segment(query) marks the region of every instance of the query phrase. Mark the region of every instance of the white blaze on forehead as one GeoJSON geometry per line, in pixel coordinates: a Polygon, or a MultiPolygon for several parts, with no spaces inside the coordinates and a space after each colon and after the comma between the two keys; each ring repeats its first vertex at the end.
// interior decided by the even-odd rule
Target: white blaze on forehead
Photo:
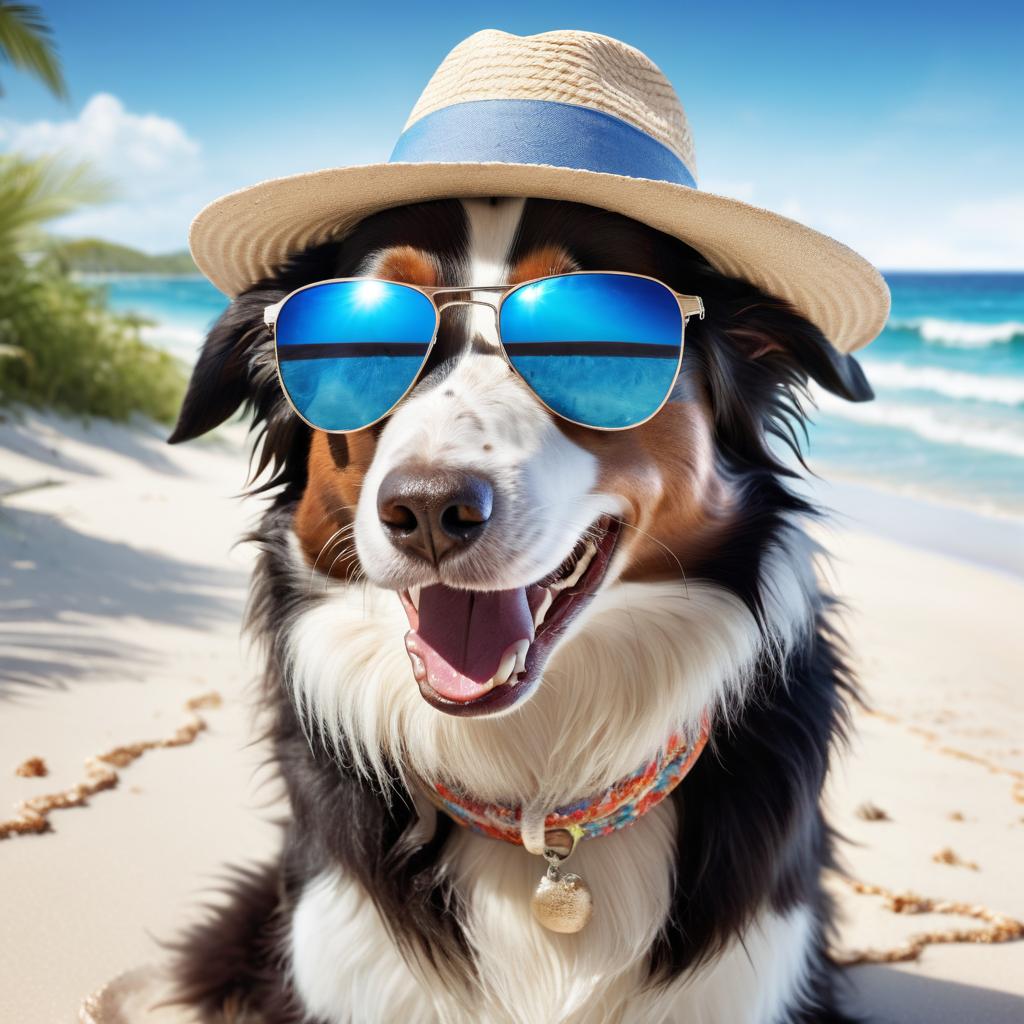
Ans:
{"type": "Polygon", "coordinates": [[[525,199],[500,199],[495,201],[487,200],[462,200],[467,217],[469,241],[467,275],[466,285],[490,285],[504,283],[507,273],[507,261],[523,212],[525,199]]]}
{"type": "MultiPolygon", "coordinates": [[[[468,247],[464,283],[473,286],[486,286],[505,283],[508,275],[508,259],[521,219],[525,203],[524,199],[499,199],[495,200],[462,200],[467,215],[468,247]]],[[[493,311],[483,306],[470,306],[468,315],[472,334],[480,336],[493,344],[497,343],[496,317],[493,311]]],[[[501,293],[479,292],[473,298],[497,305],[501,293]]]]}

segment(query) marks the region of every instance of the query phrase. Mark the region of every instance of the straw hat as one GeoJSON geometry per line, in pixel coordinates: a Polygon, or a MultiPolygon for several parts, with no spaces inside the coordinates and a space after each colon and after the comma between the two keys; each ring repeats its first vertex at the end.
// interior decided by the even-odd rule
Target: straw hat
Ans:
{"type": "Polygon", "coordinates": [[[694,145],[683,107],[666,77],[643,53],[617,40],[588,32],[558,31],[524,37],[486,29],[471,36],[453,49],[426,85],[387,163],[323,170],[266,181],[219,198],[200,212],[190,228],[190,247],[198,268],[222,291],[233,297],[273,271],[289,254],[343,233],[372,212],[429,199],[492,196],[523,196],[576,201],[623,214],[687,242],[724,274],[745,278],[766,291],[787,300],[845,354],[868,344],[881,331],[889,310],[889,291],[880,274],[862,257],[835,240],[780,215],[737,201],[697,190],[694,145]]]}

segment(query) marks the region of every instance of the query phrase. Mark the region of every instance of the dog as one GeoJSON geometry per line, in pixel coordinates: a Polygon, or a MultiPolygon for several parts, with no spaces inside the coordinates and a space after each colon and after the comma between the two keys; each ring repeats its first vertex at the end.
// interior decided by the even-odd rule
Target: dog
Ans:
{"type": "Polygon", "coordinates": [[[208,1019],[323,1024],[390,1022],[799,1022],[844,1020],[828,948],[834,918],[821,873],[832,864],[834,840],[821,810],[821,790],[855,691],[838,627],[836,601],[817,582],[818,548],[804,529],[818,511],[794,490],[810,382],[854,402],[872,397],[861,368],[787,301],[719,270],[688,244],[619,213],[576,202],[531,198],[450,198],[404,205],[371,214],[339,238],[307,247],[234,299],[209,333],[195,366],[171,442],[195,439],[246,407],[257,432],[254,469],[269,503],[251,539],[258,549],[247,627],[264,652],[261,703],[290,810],[279,858],[239,869],[225,901],[181,937],[174,965],[177,998],[208,1019]],[[668,403],[645,424],[611,433],[567,423],[541,404],[501,356],[493,311],[460,302],[442,310],[437,341],[415,386],[384,421],[352,434],[311,429],[290,407],[279,384],[265,308],[313,281],[363,276],[425,286],[489,286],[593,269],[645,275],[703,300],[707,317],[689,321],[680,373],[668,403]],[[425,795],[434,783],[457,787],[476,800],[545,811],[603,790],[647,762],[676,733],[707,743],[676,788],[626,828],[580,842],[569,863],[593,893],[593,920],[575,935],[548,931],[532,916],[529,901],[545,863],[519,846],[475,833],[425,795]],[[477,714],[452,714],[425,688],[405,645],[424,589],[439,583],[470,595],[523,586],[529,580],[561,587],[540,623],[526,693],[498,679],[477,714]],[[447,548],[413,543],[395,526],[394,508],[472,507],[473,480],[487,485],[491,510],[447,548]]]}

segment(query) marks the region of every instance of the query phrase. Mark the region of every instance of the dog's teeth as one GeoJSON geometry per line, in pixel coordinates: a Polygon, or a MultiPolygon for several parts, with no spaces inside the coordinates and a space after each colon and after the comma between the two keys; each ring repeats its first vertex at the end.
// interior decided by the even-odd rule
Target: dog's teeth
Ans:
{"type": "Polygon", "coordinates": [[[596,545],[592,542],[588,541],[583,553],[578,560],[571,574],[553,585],[552,589],[556,591],[560,591],[573,586],[578,582],[588,567],[597,550],[596,545]]]}
{"type": "Polygon", "coordinates": [[[418,682],[422,682],[426,677],[427,673],[425,664],[421,657],[416,653],[410,652],[410,657],[413,669],[414,677],[418,682]]]}
{"type": "Polygon", "coordinates": [[[513,674],[518,675],[524,671],[526,659],[530,646],[530,641],[524,640],[519,642],[516,648],[516,660],[513,674]]]}
{"type": "Polygon", "coordinates": [[[490,688],[508,683],[512,677],[525,669],[525,661],[530,645],[530,641],[524,639],[510,646],[505,652],[497,670],[486,685],[490,688]]]}
{"type": "Polygon", "coordinates": [[[516,650],[511,646],[505,653],[497,669],[489,682],[492,686],[505,684],[511,675],[516,663],[516,650]]]}
{"type": "Polygon", "coordinates": [[[419,608],[421,587],[417,585],[409,588],[408,591],[409,597],[412,604],[417,611],[419,608]]]}
{"type": "Polygon", "coordinates": [[[540,603],[534,613],[534,621],[535,631],[541,626],[553,602],[555,596],[552,589],[546,588],[540,603]]]}

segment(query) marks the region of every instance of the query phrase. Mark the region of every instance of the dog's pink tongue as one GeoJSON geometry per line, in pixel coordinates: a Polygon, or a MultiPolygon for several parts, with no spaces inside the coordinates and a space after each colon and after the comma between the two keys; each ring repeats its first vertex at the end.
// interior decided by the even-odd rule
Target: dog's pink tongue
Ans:
{"type": "Polygon", "coordinates": [[[489,692],[491,681],[509,647],[523,640],[533,642],[534,630],[525,588],[490,592],[457,590],[440,584],[424,588],[420,593],[418,621],[406,637],[406,645],[419,679],[425,670],[427,683],[441,696],[455,702],[469,702],[489,692]]]}

